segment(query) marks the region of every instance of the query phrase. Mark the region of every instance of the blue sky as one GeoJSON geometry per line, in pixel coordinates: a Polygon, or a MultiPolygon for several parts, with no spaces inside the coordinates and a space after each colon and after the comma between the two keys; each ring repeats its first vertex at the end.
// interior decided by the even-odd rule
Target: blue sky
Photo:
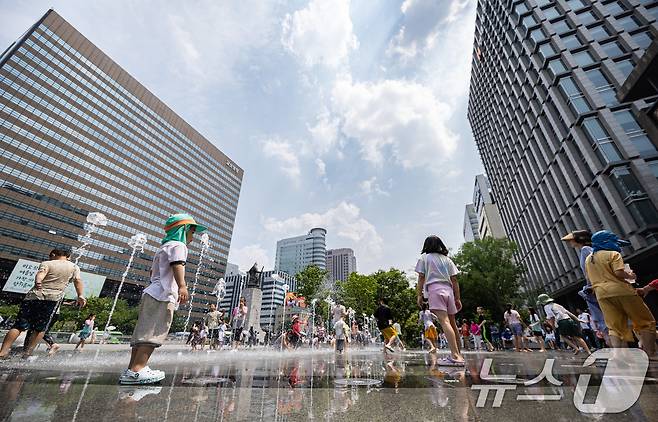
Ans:
{"type": "Polygon", "coordinates": [[[0,46],[4,49],[52,6],[68,21],[240,165],[245,173],[229,260],[244,267],[256,260],[267,267],[273,267],[276,239],[304,233],[316,225],[328,228],[327,247],[353,247],[360,272],[391,268],[413,269],[425,236],[436,233],[454,250],[461,245],[464,204],[471,201],[474,176],[483,170],[466,117],[476,0],[324,0],[282,1],[244,0],[230,2],[204,1],[0,1],[0,46]]]}

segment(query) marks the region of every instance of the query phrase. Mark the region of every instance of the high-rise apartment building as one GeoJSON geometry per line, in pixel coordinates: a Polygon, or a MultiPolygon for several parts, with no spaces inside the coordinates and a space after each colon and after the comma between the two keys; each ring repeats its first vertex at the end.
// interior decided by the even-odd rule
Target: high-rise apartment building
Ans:
{"type": "Polygon", "coordinates": [[[465,207],[465,211],[463,227],[463,234],[465,242],[470,242],[480,238],[479,233],[478,216],[476,212],[473,204],[467,204],[465,207]]]}
{"type": "Polygon", "coordinates": [[[476,176],[474,185],[473,202],[474,211],[477,217],[478,238],[482,239],[487,237],[502,238],[506,237],[505,231],[499,211],[492,192],[490,183],[485,175],[480,174],[476,176]]]}
{"type": "Polygon", "coordinates": [[[633,0],[479,0],[477,11],[468,116],[508,236],[519,245],[518,260],[527,267],[527,287],[559,295],[575,290],[584,280],[575,252],[559,239],[564,233],[577,229],[608,229],[631,241],[632,245],[624,250],[627,261],[643,277],[656,272],[655,260],[658,256],[658,181],[653,170],[658,158],[657,143],[636,122],[650,103],[644,99],[620,103],[615,94],[658,32],[656,17],[658,2],[633,0]]]}
{"type": "Polygon", "coordinates": [[[356,272],[357,270],[356,258],[354,252],[351,248],[342,248],[336,249],[327,250],[326,259],[326,268],[329,273],[330,280],[333,282],[338,281],[345,281],[351,273],[356,272]]]}
{"type": "Polygon", "coordinates": [[[277,244],[275,263],[275,271],[281,271],[295,277],[299,272],[309,266],[314,265],[322,269],[326,269],[326,230],[322,228],[312,228],[308,234],[279,240],[277,244]]]}
{"type": "MultiPolygon", "coordinates": [[[[38,261],[46,259],[50,250],[55,247],[72,248],[80,245],[86,217],[90,212],[102,212],[109,220],[109,224],[95,232],[87,253],[79,260],[82,270],[106,278],[100,295],[114,294],[130,256],[127,240],[137,232],[144,232],[149,239],[144,251],[136,255],[122,296],[134,302],[139,298],[142,287],[148,284],[151,260],[162,239],[164,222],[171,213],[186,212],[209,228],[210,244],[196,290],[194,312],[205,310],[205,303],[214,300],[209,294],[218,279],[224,275],[240,191],[243,172],[236,164],[54,11],[50,10],[0,56],[0,285],[5,285],[9,275],[19,259],[38,261]]],[[[198,237],[191,245],[186,271],[188,284],[192,286],[201,249],[198,237]]]]}

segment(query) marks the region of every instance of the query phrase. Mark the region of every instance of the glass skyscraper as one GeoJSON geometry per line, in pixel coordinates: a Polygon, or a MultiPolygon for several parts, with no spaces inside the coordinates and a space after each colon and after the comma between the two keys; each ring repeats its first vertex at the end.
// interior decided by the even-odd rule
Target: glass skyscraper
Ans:
{"type": "Polygon", "coordinates": [[[584,280],[575,252],[559,239],[567,232],[578,229],[608,229],[631,241],[633,246],[624,249],[624,256],[642,279],[656,276],[658,252],[658,158],[657,139],[652,139],[637,122],[652,102],[643,100],[621,104],[615,94],[652,40],[658,36],[658,1],[640,0],[479,0],[477,12],[468,117],[508,235],[520,248],[518,258],[527,268],[527,287],[558,295],[573,292],[584,280]]]}
{"type": "Polygon", "coordinates": [[[281,271],[294,277],[301,271],[307,267],[313,265],[326,270],[326,230],[322,228],[312,228],[308,234],[280,240],[277,243],[275,263],[275,271],[281,271]]]}
{"type": "MultiPolygon", "coordinates": [[[[107,277],[101,294],[114,294],[131,252],[126,242],[137,231],[149,236],[145,251],[136,257],[124,295],[134,303],[149,280],[150,261],[162,238],[164,221],[171,213],[186,212],[209,228],[210,248],[200,274],[194,311],[205,310],[205,303],[215,301],[207,295],[225,271],[243,175],[242,169],[51,9],[0,56],[0,281],[3,285],[18,259],[44,260],[52,247],[79,247],[87,213],[100,212],[108,216],[109,224],[95,233],[88,252],[80,261],[81,270],[107,277]]],[[[197,238],[190,248],[189,264],[186,268],[188,285],[192,286],[201,247],[197,238]]]]}

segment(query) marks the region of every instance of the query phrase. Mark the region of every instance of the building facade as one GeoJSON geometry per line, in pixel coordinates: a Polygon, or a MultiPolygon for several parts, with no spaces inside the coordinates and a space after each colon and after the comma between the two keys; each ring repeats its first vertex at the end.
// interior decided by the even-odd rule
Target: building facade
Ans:
{"type": "Polygon", "coordinates": [[[470,242],[480,238],[479,235],[479,231],[478,216],[476,212],[473,203],[465,205],[465,211],[463,227],[463,234],[465,242],[470,242]]]}
{"type": "MultiPolygon", "coordinates": [[[[297,290],[297,283],[295,277],[289,275],[283,272],[270,271],[266,271],[261,274],[260,280],[262,293],[262,301],[260,311],[260,329],[270,331],[274,329],[277,309],[283,305],[285,296],[284,286],[288,284],[288,291],[293,292],[297,290]]],[[[220,302],[219,308],[225,312],[228,317],[231,311],[238,305],[242,292],[246,285],[247,275],[234,274],[226,277],[226,294],[220,302]]]]}
{"type": "Polygon", "coordinates": [[[352,273],[357,271],[357,264],[354,252],[351,248],[341,248],[337,249],[333,249],[327,250],[326,257],[326,267],[329,277],[332,282],[347,280],[348,276],[352,273]]]}
{"type": "Polygon", "coordinates": [[[584,281],[575,252],[559,239],[564,233],[577,229],[608,229],[631,241],[632,245],[624,250],[625,257],[641,278],[656,273],[654,262],[658,254],[658,182],[654,169],[658,158],[657,143],[636,122],[650,103],[644,99],[620,103],[615,94],[658,32],[656,20],[658,1],[636,0],[601,1],[597,0],[480,0],[478,4],[468,112],[468,118],[508,236],[519,245],[518,259],[527,269],[526,289],[538,289],[558,296],[574,291],[584,281]]]}
{"type": "MultiPolygon", "coordinates": [[[[11,270],[19,259],[38,261],[46,259],[50,250],[56,247],[70,248],[80,246],[87,214],[101,211],[109,220],[108,225],[98,229],[79,264],[83,271],[106,277],[101,295],[114,295],[131,253],[126,241],[137,232],[145,233],[149,239],[143,253],[138,252],[121,296],[133,303],[139,300],[142,288],[148,284],[152,256],[161,243],[164,220],[172,213],[187,212],[209,228],[210,246],[200,273],[195,298],[195,313],[205,308],[205,303],[214,300],[209,295],[217,280],[224,275],[240,191],[243,172],[236,164],[55,12],[50,10],[0,56],[0,255],[0,285],[4,285],[11,270]]],[[[193,284],[201,248],[198,238],[189,246],[189,259],[186,268],[188,286],[193,284]]]]}
{"type": "Polygon", "coordinates": [[[503,238],[507,236],[502,221],[498,207],[494,199],[494,194],[492,191],[490,183],[486,176],[481,174],[476,176],[474,185],[473,202],[474,211],[477,217],[478,238],[482,239],[486,237],[503,238]]]}
{"type": "Polygon", "coordinates": [[[312,228],[308,234],[279,240],[277,243],[275,263],[275,271],[279,271],[284,272],[292,276],[296,276],[302,270],[309,266],[314,265],[322,269],[326,269],[326,237],[327,231],[322,228],[312,228]]]}

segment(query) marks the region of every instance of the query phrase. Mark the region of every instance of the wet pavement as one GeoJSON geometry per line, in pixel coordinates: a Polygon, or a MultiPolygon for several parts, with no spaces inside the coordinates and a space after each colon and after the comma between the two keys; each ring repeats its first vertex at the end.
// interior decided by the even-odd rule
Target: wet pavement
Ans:
{"type": "MultiPolygon", "coordinates": [[[[167,346],[154,353],[151,367],[167,371],[167,377],[160,385],[148,387],[125,387],[117,385],[117,378],[129,358],[127,347],[101,347],[75,354],[65,351],[52,358],[42,358],[29,362],[16,358],[0,363],[0,420],[37,422],[70,420],[87,421],[141,420],[148,421],[234,421],[238,420],[277,421],[333,420],[346,421],[435,421],[446,420],[469,421],[562,421],[585,420],[622,421],[658,421],[658,364],[651,363],[638,400],[627,410],[616,414],[582,413],[574,403],[574,392],[580,379],[586,394],[583,403],[595,403],[602,383],[606,360],[583,368],[585,357],[563,352],[536,353],[467,353],[467,367],[462,369],[437,367],[437,356],[418,351],[405,351],[385,356],[380,350],[352,350],[344,356],[337,356],[330,350],[282,352],[267,350],[200,352],[191,353],[175,346],[167,346]],[[545,369],[547,358],[554,359],[548,369],[555,378],[548,377],[536,383],[531,381],[545,369]],[[498,392],[490,391],[483,402],[482,388],[498,388],[498,392]],[[516,379],[492,379],[508,375],[516,379]],[[495,394],[503,400],[496,404],[495,394]]],[[[633,396],[627,381],[639,377],[624,369],[621,383],[606,384],[616,397],[633,396]]]]}

